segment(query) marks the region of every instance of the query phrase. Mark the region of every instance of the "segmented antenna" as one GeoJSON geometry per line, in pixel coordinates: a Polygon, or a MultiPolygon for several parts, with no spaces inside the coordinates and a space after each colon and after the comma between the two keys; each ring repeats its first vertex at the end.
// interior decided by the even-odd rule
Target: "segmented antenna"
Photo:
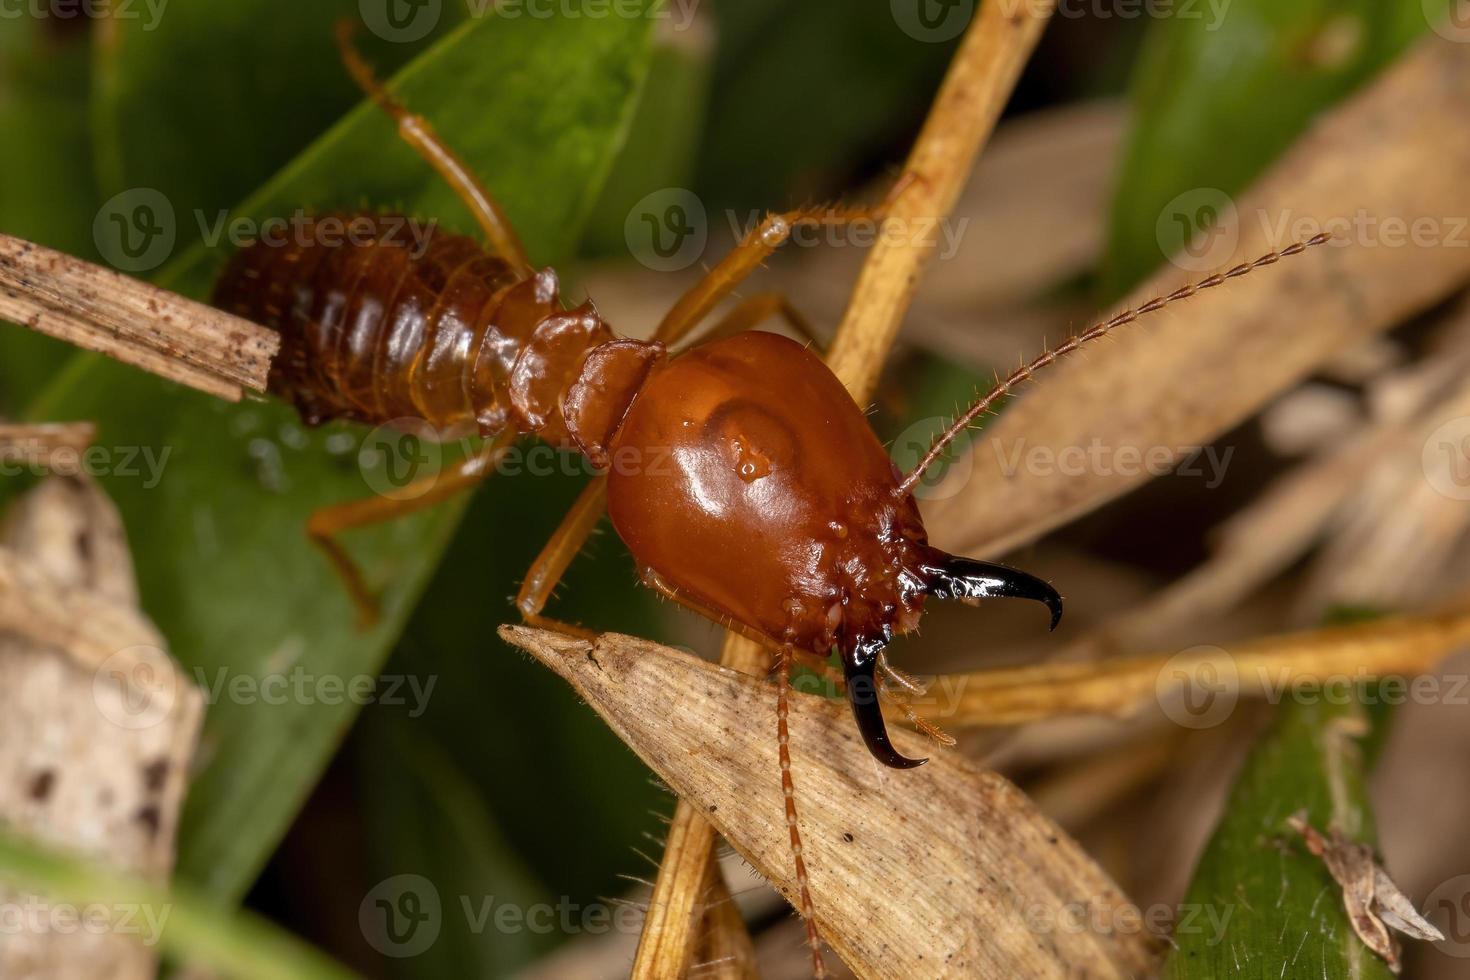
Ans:
{"type": "Polygon", "coordinates": [[[1326,243],[1332,236],[1328,233],[1320,233],[1309,238],[1180,288],[1169,294],[1152,299],[1137,308],[1127,310],[1072,337],[1058,347],[1048,350],[1004,379],[956,419],[934,442],[915,468],[900,483],[897,492],[900,496],[909,493],[948,445],[994,403],[1046,366],[1120,327],[1171,304],[1302,252],[1311,247],[1326,243]]]}
{"type": "Polygon", "coordinates": [[[789,832],[790,850],[794,860],[801,915],[805,925],[807,945],[811,956],[814,980],[825,980],[827,973],[821,950],[821,939],[818,930],[799,828],[789,743],[788,715],[789,711],[791,655],[789,649],[782,649],[777,656],[777,681],[778,751],[786,818],[789,832]]]}

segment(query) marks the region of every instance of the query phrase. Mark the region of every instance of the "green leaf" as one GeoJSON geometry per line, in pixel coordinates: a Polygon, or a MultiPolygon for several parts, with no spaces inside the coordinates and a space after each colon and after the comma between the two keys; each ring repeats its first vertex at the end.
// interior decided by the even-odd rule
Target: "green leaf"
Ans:
{"type": "MultiPolygon", "coordinates": [[[[276,0],[173,0],[155,16],[142,2],[113,17],[98,41],[92,114],[104,198],[138,188],[153,188],[167,196],[178,218],[178,242],[185,246],[201,238],[200,222],[240,202],[360,100],[361,95],[341,65],[332,30],[338,18],[360,16],[358,0],[323,0],[284,4],[276,0]]],[[[359,43],[385,74],[397,69],[464,15],[464,4],[448,4],[433,32],[406,43],[386,43],[365,29],[359,43]]]]}
{"type": "Polygon", "coordinates": [[[921,118],[934,94],[956,44],[958,31],[939,44],[906,34],[889,3],[791,3],[780,0],[741,0],[715,6],[720,43],[696,188],[709,208],[778,209],[832,193],[874,156],[891,165],[890,153],[902,153],[915,120],[921,118]]]}
{"type": "MultiPolygon", "coordinates": [[[[385,672],[420,679],[421,689],[437,677],[433,694],[414,726],[473,786],[513,849],[558,896],[581,904],[627,889],[617,874],[649,869],[628,847],[655,826],[647,810],[668,808],[669,799],[650,786],[647,768],[560,679],[498,639],[497,628],[515,616],[509,600],[585,480],[528,455],[521,472],[487,484],[474,500],[385,672]]],[[[670,625],[659,616],[669,606],[640,584],[631,557],[611,533],[598,534],[572,564],[547,614],[601,630],[667,636],[670,625]]],[[[385,794],[408,790],[406,774],[376,765],[374,744],[357,739],[353,745],[364,772],[370,765],[385,794]]],[[[376,838],[373,849],[396,865],[421,859],[421,847],[402,836],[376,838]]],[[[717,645],[718,628],[700,621],[704,633],[717,645]]]]}
{"type": "Polygon", "coordinates": [[[249,977],[253,980],[349,980],[352,974],[293,937],[252,914],[220,912],[206,897],[183,888],[168,892],[151,885],[75,859],[46,852],[25,841],[0,834],[0,878],[82,910],[99,904],[119,918],[119,927],[143,931],[144,935],[157,941],[161,950],[191,964],[226,976],[249,977]],[[147,933],[155,926],[160,930],[155,938],[147,933]]]}
{"type": "Polygon", "coordinates": [[[1198,17],[1165,17],[1154,22],[1133,81],[1136,121],[1123,157],[1120,182],[1113,203],[1108,258],[1102,284],[1107,296],[1120,294],[1174,253],[1187,237],[1180,220],[1193,232],[1214,220],[1220,196],[1238,193],[1300,135],[1316,114],[1337,102],[1390,61],[1429,26],[1421,4],[1390,0],[1235,0],[1227,5],[1200,5],[1198,17]]]}
{"type": "Polygon", "coordinates": [[[1341,887],[1333,880],[1322,860],[1309,854],[1285,821],[1303,810],[1309,823],[1322,831],[1337,826],[1352,840],[1372,845],[1375,831],[1366,788],[1367,769],[1359,736],[1369,729],[1368,715],[1358,701],[1327,696],[1328,688],[1320,696],[1298,697],[1282,709],[1274,727],[1254,748],[1234,787],[1223,818],[1200,861],[1183,904],[1164,976],[1174,980],[1236,976],[1343,978],[1389,980],[1392,972],[1354,934],[1343,905],[1341,887]]]}
{"type": "MultiPolygon", "coordinates": [[[[98,207],[91,161],[90,135],[85,123],[89,78],[90,47],[86,35],[58,37],[46,31],[42,21],[26,17],[6,20],[0,54],[0,134],[4,134],[4,179],[0,181],[0,231],[83,257],[93,257],[92,223],[98,207]]],[[[73,352],[69,346],[17,326],[0,323],[0,414],[15,414],[41,389],[46,378],[73,352]]]]}
{"type": "Polygon", "coordinates": [[[555,916],[546,928],[497,928],[496,915],[525,916],[529,909],[550,909],[556,904],[522,864],[487,811],[478,791],[440,747],[426,738],[411,705],[408,711],[382,708],[367,712],[359,729],[362,797],[375,873],[387,879],[410,874],[422,877],[421,888],[433,890],[444,911],[436,941],[419,955],[391,962],[403,977],[479,977],[508,976],[551,948],[555,916]]]}
{"type": "MultiPolygon", "coordinates": [[[[375,676],[458,520],[463,500],[347,539],[372,585],[383,588],[383,622],[370,633],[358,634],[341,584],[303,534],[304,522],[315,507],[370,495],[373,481],[384,479],[381,460],[359,469],[357,428],[305,432],[287,407],[275,402],[227,406],[109,362],[81,357],[31,410],[34,418],[96,418],[118,464],[138,446],[167,461],[160,481],[113,468],[104,484],[122,511],[134,546],[145,606],[170,640],[174,653],[211,691],[199,771],[183,814],[179,873],[224,900],[240,896],[291,819],[360,706],[341,690],[344,679],[375,676]]],[[[490,16],[465,25],[408,67],[399,79],[398,94],[427,116],[488,182],[514,218],[532,254],[545,261],[567,254],[620,146],[646,65],[648,19],[586,17],[577,10],[552,20],[490,16]]],[[[393,206],[461,228],[471,226],[466,211],[425,165],[395,138],[394,125],[371,106],[361,105],[236,212],[255,219],[291,214],[298,207],[393,206]]],[[[167,270],[161,281],[183,292],[204,295],[229,249],[199,245],[167,270]]]]}
{"type": "Polygon", "coordinates": [[[711,51],[704,31],[671,27],[656,31],[648,80],[623,151],[590,218],[583,250],[586,254],[626,256],[630,248],[625,227],[630,213],[644,196],[668,188],[689,185],[709,95],[711,51]]]}

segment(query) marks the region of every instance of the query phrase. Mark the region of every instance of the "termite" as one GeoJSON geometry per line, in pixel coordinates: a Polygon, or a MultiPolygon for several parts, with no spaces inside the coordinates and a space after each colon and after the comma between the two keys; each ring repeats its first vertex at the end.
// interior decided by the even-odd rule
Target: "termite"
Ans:
{"type": "Polygon", "coordinates": [[[335,562],[360,609],[372,609],[372,595],[335,537],[345,530],[385,521],[444,499],[487,478],[513,438],[530,435],[583,453],[603,474],[584,492],[528,573],[516,603],[526,622],[583,635],[586,631],[541,616],[552,590],[605,509],[637,563],[643,582],[661,595],[760,642],[777,653],[780,759],[801,906],[818,976],[824,972],[790,781],[785,672],[793,655],[839,651],[855,725],[874,758],[900,770],[924,763],[899,754],[889,740],[878,699],[878,676],[901,681],[883,657],[886,644],[917,627],[926,597],[968,601],[1007,595],[1039,601],[1058,624],[1063,600],[1050,584],[1015,568],[947,554],[930,546],[912,489],[958,433],[1043,367],[1145,314],[1327,240],[1319,235],[1196,282],[1093,326],[1013,372],[954,421],[909,474],[898,472],[858,406],[824,362],[800,342],[751,328],[775,315],[801,330],[804,322],[780,294],[760,294],[741,301],[697,345],[672,357],[668,348],[684,338],[800,225],[844,223],[881,214],[881,209],[807,209],[769,216],[672,307],[647,342],[618,337],[591,304],[564,310],[554,270],[535,270],[496,199],[428,123],[390,95],[352,44],[352,24],[343,24],[337,39],[348,70],[369,97],[396,121],[400,135],[457,190],[489,241],[439,233],[421,253],[397,220],[358,214],[378,233],[370,240],[248,245],[234,255],[215,290],[216,305],[278,330],[283,342],[269,385],[312,425],[343,419],[376,426],[412,416],[446,437],[478,433],[487,445],[408,500],[377,498],[330,507],[313,514],[307,531],[335,562]]]}

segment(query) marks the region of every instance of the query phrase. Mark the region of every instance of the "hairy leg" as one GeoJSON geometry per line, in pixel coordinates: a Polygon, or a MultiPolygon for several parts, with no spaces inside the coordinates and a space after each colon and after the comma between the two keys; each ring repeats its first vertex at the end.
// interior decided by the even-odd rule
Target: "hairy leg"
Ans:
{"type": "Polygon", "coordinates": [[[381,108],[397,122],[401,137],[450,184],[477,221],[494,250],[513,265],[522,276],[528,277],[533,271],[520,239],[504,211],[485,186],[453,149],[442,140],[427,120],[411,112],[387,91],[353,43],[356,26],[352,20],[344,18],[337,24],[337,43],[346,68],[361,89],[381,108]]]}

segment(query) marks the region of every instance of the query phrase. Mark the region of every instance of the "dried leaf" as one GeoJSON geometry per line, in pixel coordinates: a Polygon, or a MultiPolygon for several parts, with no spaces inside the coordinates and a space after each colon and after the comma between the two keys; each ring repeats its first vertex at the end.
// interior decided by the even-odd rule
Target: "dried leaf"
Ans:
{"type": "MultiPolygon", "coordinates": [[[[938,754],[924,768],[902,772],[886,769],[868,756],[842,704],[811,696],[796,696],[790,712],[791,744],[806,854],[819,921],[831,946],[861,977],[930,976],[1127,977],[1146,971],[1152,962],[1150,944],[1126,899],[1084,852],[1002,777],[977,770],[951,752],[938,754]],[[1073,918],[1081,909],[1114,929],[1077,929],[1073,918]]],[[[611,634],[589,642],[522,627],[506,626],[501,637],[527,650],[566,679],[663,780],[702,811],[721,834],[790,900],[795,897],[777,760],[773,690],[761,681],[643,640],[611,634]]],[[[894,732],[899,751],[922,754],[924,747],[916,735],[894,732]]]]}
{"type": "MultiPolygon", "coordinates": [[[[1428,222],[1450,234],[1441,216],[1470,212],[1470,185],[1458,177],[1470,164],[1470,130],[1460,124],[1470,107],[1470,47],[1433,36],[1363,91],[1323,118],[1253,189],[1236,200],[1235,247],[1209,264],[1222,267],[1288,243],[1299,228],[1347,230],[1330,246],[1188,304],[1056,368],[985,431],[972,474],[962,488],[941,486],[928,514],[928,524],[938,546],[980,555],[1004,552],[1143,483],[1156,468],[1131,461],[1170,459],[1221,434],[1344,349],[1445,297],[1470,275],[1470,250],[1420,241],[1392,248],[1352,223],[1355,215],[1428,222]],[[1068,467],[1030,465],[1039,453],[1087,452],[1094,445],[1102,446],[1112,464],[1068,467]]],[[[1140,289],[1134,299],[1168,292],[1192,275],[1170,265],[1140,289]]]]}
{"type": "Polygon", "coordinates": [[[1419,939],[1439,942],[1445,938],[1435,926],[1422,917],[1374,859],[1372,849],[1366,845],[1349,839],[1336,827],[1330,828],[1326,838],[1307,821],[1305,813],[1298,813],[1288,818],[1287,824],[1301,834],[1309,851],[1323,860],[1329,872],[1343,889],[1343,901],[1354,930],[1367,946],[1385,960],[1394,974],[1402,971],[1399,945],[1390,931],[1391,927],[1419,939]]]}
{"type": "MultiPolygon", "coordinates": [[[[82,853],[156,884],[167,879],[172,868],[178,816],[203,709],[203,697],[173,665],[156,630],[137,609],[131,563],[116,512],[95,487],[78,479],[53,478],[43,483],[13,508],[0,552],[0,824],[49,846],[82,853]]],[[[0,944],[0,976],[92,977],[101,975],[138,980],[157,975],[156,950],[132,941],[127,931],[70,930],[44,926],[20,930],[0,944]]],[[[5,903],[30,902],[10,887],[0,886],[5,903]]]]}

